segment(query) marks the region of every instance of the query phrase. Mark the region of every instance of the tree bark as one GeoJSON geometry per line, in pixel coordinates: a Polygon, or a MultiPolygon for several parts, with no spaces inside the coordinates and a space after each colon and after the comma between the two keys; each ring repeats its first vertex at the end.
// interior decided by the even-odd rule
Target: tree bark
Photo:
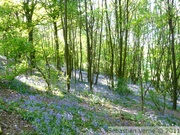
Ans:
{"type": "Polygon", "coordinates": [[[122,76],[125,77],[126,73],[125,74],[126,69],[125,71],[126,67],[126,63],[127,51],[128,44],[127,46],[128,40],[128,30],[129,16],[129,0],[125,0],[127,1],[126,4],[126,17],[125,26],[126,24],[125,33],[125,43],[124,54],[123,67],[122,76]]]}
{"type": "MultiPolygon", "coordinates": [[[[28,36],[28,40],[31,45],[32,50],[30,52],[30,62],[29,64],[30,68],[35,68],[35,49],[33,43],[33,30],[34,28],[32,19],[33,19],[34,10],[37,3],[37,0],[31,0],[33,1],[28,0],[24,0],[23,5],[23,9],[25,13],[25,15],[27,22],[28,36]]],[[[31,69],[31,73],[32,75],[32,71],[31,69]]]]}
{"type": "Polygon", "coordinates": [[[55,48],[56,52],[56,56],[55,54],[56,58],[56,66],[57,70],[61,70],[60,62],[59,49],[58,35],[57,21],[56,23],[55,19],[54,17],[53,27],[54,25],[54,36],[55,46],[56,50],[55,48]]]}
{"type": "Polygon", "coordinates": [[[111,26],[109,16],[107,10],[108,10],[107,5],[107,0],[105,0],[106,15],[107,22],[108,28],[108,38],[110,46],[111,61],[110,69],[110,73],[111,85],[113,89],[114,87],[114,49],[112,39],[111,30],[111,26]]]}
{"type": "Polygon", "coordinates": [[[80,68],[79,71],[80,69],[79,74],[79,80],[82,81],[83,81],[82,72],[82,62],[83,58],[82,51],[82,20],[81,13],[82,15],[81,6],[81,1],[79,0],[79,11],[80,9],[79,13],[80,11],[79,16],[79,31],[80,29],[79,34],[80,40],[79,38],[80,42],[79,40],[80,44],[80,59],[79,68],[80,68]]]}
{"type": "MultiPolygon", "coordinates": [[[[103,23],[103,19],[104,13],[102,10],[101,15],[101,23],[100,30],[99,43],[99,49],[98,56],[97,69],[97,73],[95,83],[97,85],[99,75],[100,67],[101,55],[102,41],[102,37],[103,23]]],[[[103,1],[101,7],[103,8],[103,1]]]]}
{"type": "Polygon", "coordinates": [[[90,86],[90,90],[92,90],[92,47],[90,42],[90,38],[89,29],[88,22],[87,7],[87,0],[85,0],[85,17],[86,15],[85,20],[86,33],[87,47],[87,54],[88,68],[88,81],[90,86]]]}
{"type": "Polygon", "coordinates": [[[71,75],[70,71],[71,72],[70,68],[69,57],[69,46],[67,41],[68,39],[68,32],[67,17],[67,0],[64,0],[65,4],[64,7],[65,5],[65,9],[64,24],[64,35],[65,49],[65,54],[66,68],[66,80],[67,90],[69,93],[70,89],[70,73],[71,75]]]}
{"type": "Polygon", "coordinates": [[[171,1],[171,4],[170,1],[171,0],[168,0],[168,16],[169,32],[169,40],[171,47],[172,64],[173,68],[173,81],[172,79],[173,83],[173,110],[176,110],[177,108],[177,85],[178,87],[177,83],[178,85],[177,75],[176,60],[175,50],[175,46],[174,43],[175,45],[174,33],[173,18],[173,14],[172,7],[173,9],[174,0],[171,1]]]}

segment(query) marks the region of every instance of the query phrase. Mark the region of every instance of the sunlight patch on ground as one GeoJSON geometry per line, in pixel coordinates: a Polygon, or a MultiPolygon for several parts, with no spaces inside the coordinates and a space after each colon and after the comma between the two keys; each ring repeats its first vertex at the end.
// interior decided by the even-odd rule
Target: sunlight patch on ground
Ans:
{"type": "MultiPolygon", "coordinates": [[[[44,92],[47,92],[47,85],[44,80],[40,77],[32,75],[33,76],[19,75],[21,76],[17,76],[16,79],[21,82],[29,86],[33,89],[44,92]]],[[[56,88],[52,88],[51,93],[54,95],[58,96],[62,98],[64,97],[64,94],[59,90],[61,89],[56,88]]]]}
{"type": "Polygon", "coordinates": [[[138,95],[140,93],[140,89],[139,86],[133,84],[129,84],[128,87],[130,90],[134,92],[134,94],[138,95]]]}
{"type": "Polygon", "coordinates": [[[124,112],[131,114],[137,115],[138,114],[137,111],[133,110],[130,110],[126,108],[125,108],[120,109],[124,112]]]}
{"type": "Polygon", "coordinates": [[[137,115],[138,114],[137,110],[132,110],[128,108],[123,107],[119,105],[114,105],[107,101],[103,98],[99,98],[98,96],[94,95],[90,96],[76,95],[77,97],[82,99],[83,100],[87,103],[91,103],[90,104],[92,103],[97,106],[99,105],[105,109],[110,110],[108,111],[112,114],[121,114],[121,112],[125,112],[133,115],[137,115]]]}
{"type": "Polygon", "coordinates": [[[45,91],[45,87],[47,87],[47,86],[42,78],[36,76],[32,76],[20,75],[21,76],[17,76],[16,79],[19,81],[24,83],[29,86],[33,88],[41,91],[45,91]]]}
{"type": "Polygon", "coordinates": [[[59,90],[52,90],[52,94],[63,98],[64,96],[64,94],[59,90]]]}

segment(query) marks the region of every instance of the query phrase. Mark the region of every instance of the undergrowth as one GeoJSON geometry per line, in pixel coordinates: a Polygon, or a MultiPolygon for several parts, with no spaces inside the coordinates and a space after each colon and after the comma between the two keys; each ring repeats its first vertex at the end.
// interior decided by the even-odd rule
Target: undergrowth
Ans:
{"type": "MultiPolygon", "coordinates": [[[[133,92],[128,89],[125,81],[120,80],[117,86],[118,93],[122,94],[123,91],[127,95],[121,95],[121,98],[113,100],[110,100],[106,97],[100,93],[85,91],[70,93],[66,93],[63,99],[56,95],[52,96],[45,93],[42,97],[42,94],[34,91],[34,92],[26,85],[17,81],[13,81],[7,85],[9,89],[10,88],[15,90],[20,93],[25,94],[25,98],[22,97],[14,101],[10,101],[6,102],[2,99],[0,99],[0,110],[6,110],[10,112],[15,112],[21,115],[23,119],[29,121],[34,127],[34,128],[38,134],[48,135],[69,134],[86,134],[88,133],[97,134],[103,130],[103,131],[107,132],[109,126],[125,126],[128,122],[128,126],[159,126],[163,125],[162,121],[165,117],[155,119],[151,119],[151,113],[149,116],[138,111],[137,114],[128,113],[123,111],[117,111],[116,107],[129,107],[136,110],[139,104],[132,99],[132,95],[128,96],[133,92]],[[111,121],[112,119],[118,122],[114,123],[111,121]]],[[[174,122],[173,118],[167,117],[166,122],[170,125],[175,124],[179,124],[174,122]]]]}
{"type": "Polygon", "coordinates": [[[133,93],[128,87],[126,79],[123,78],[119,78],[117,83],[115,87],[115,91],[116,91],[121,95],[126,95],[133,94],[133,93]]]}

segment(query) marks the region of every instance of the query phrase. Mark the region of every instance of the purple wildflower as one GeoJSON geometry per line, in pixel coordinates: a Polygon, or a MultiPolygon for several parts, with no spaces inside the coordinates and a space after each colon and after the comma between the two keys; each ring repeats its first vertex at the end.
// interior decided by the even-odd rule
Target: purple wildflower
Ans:
{"type": "Polygon", "coordinates": [[[32,95],[31,96],[30,94],[29,99],[34,101],[35,99],[36,101],[36,97],[32,95]]]}

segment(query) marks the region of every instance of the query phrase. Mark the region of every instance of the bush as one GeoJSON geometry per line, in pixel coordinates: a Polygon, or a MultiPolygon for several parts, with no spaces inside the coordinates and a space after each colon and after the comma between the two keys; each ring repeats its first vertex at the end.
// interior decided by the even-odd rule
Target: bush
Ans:
{"type": "Polygon", "coordinates": [[[127,83],[127,81],[123,78],[119,78],[117,83],[115,87],[115,91],[116,91],[121,95],[128,95],[134,93],[128,88],[127,83]]]}
{"type": "Polygon", "coordinates": [[[156,94],[159,94],[153,91],[149,91],[149,93],[151,100],[154,104],[158,111],[161,111],[161,105],[162,107],[161,103],[162,104],[159,98],[161,98],[156,94]]]}

